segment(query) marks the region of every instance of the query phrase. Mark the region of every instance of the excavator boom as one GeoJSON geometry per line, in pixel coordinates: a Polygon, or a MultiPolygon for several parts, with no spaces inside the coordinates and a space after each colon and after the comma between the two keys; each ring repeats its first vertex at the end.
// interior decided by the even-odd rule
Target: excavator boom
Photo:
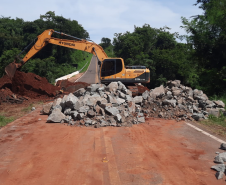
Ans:
{"type": "MultiPolygon", "coordinates": [[[[96,44],[96,43],[81,39],[68,35],[64,33],[58,32],[51,29],[49,30],[45,30],[42,34],[37,37],[38,38],[36,42],[23,59],[19,59],[20,61],[21,62],[17,63],[17,59],[13,60],[15,61],[9,64],[9,65],[5,67],[5,71],[7,75],[12,79],[17,69],[21,68],[26,62],[49,43],[70,48],[85,51],[91,53],[96,56],[101,63],[105,58],[108,58],[107,54],[104,51],[100,45],[96,44]],[[68,36],[73,38],[73,40],[55,38],[51,37],[53,33],[56,33],[62,35],[68,36]]],[[[19,58],[19,56],[16,57],[19,58]]]]}

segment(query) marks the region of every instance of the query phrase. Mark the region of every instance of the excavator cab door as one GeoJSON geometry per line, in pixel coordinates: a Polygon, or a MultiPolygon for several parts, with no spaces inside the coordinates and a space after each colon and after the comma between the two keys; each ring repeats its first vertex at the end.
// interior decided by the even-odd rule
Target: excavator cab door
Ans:
{"type": "Polygon", "coordinates": [[[101,70],[101,77],[106,77],[115,78],[116,70],[116,66],[115,59],[105,59],[103,62],[101,70]]]}

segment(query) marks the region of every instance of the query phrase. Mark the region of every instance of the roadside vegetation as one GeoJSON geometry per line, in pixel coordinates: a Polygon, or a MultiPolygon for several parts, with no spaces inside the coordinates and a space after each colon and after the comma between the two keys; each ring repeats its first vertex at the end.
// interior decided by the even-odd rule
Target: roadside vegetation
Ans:
{"type": "MultiPolygon", "coordinates": [[[[36,20],[27,22],[20,18],[12,19],[9,17],[1,17],[0,20],[0,77],[4,76],[4,68],[10,63],[14,61],[16,55],[17,55],[27,46],[32,42],[33,42],[20,57],[21,59],[28,52],[36,39],[44,30],[51,29],[71,35],[80,38],[85,39],[89,38],[88,32],[75,20],[66,19],[62,16],[57,16],[54,12],[50,11],[44,15],[40,15],[40,18],[36,20]]],[[[49,44],[34,56],[22,67],[22,71],[27,72],[31,72],[36,74],[42,77],[46,77],[49,82],[53,83],[56,78],[57,78],[76,71],[77,70],[73,65],[84,61],[85,56],[84,52],[76,50],[49,44]]],[[[54,33],[53,37],[65,39],[71,39],[71,38],[54,33]]]]}
{"type": "Polygon", "coordinates": [[[13,121],[14,121],[14,118],[12,117],[6,117],[2,115],[0,115],[0,128],[4,126],[13,121]]]}
{"type": "Polygon", "coordinates": [[[34,107],[34,105],[32,103],[30,104],[26,107],[21,110],[22,112],[27,113],[31,111],[32,107],[34,107]]]}
{"type": "Polygon", "coordinates": [[[213,116],[214,115],[209,115],[208,120],[204,120],[200,122],[202,124],[208,127],[208,129],[209,129],[216,134],[220,135],[225,137],[226,135],[226,117],[222,112],[219,117],[213,116]]]}
{"type": "Polygon", "coordinates": [[[88,68],[91,61],[91,59],[93,55],[89,53],[85,52],[84,51],[86,58],[85,56],[82,62],[81,60],[78,64],[78,66],[76,70],[76,71],[80,71],[80,73],[84,73],[88,68]]]}

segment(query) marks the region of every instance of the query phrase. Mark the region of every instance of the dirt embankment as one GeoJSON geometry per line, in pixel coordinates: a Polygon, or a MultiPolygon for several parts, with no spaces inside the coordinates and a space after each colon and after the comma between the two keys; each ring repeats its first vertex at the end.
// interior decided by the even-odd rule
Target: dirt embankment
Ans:
{"type": "Polygon", "coordinates": [[[36,99],[43,100],[53,98],[63,92],[66,94],[70,92],[74,92],[80,88],[84,88],[88,86],[89,84],[82,82],[70,82],[67,80],[58,81],[57,85],[55,86],[49,83],[46,78],[42,77],[39,76],[33,73],[25,73],[20,71],[16,71],[15,75],[12,80],[6,75],[1,78],[0,79],[0,103],[2,102],[17,103],[21,103],[26,100],[32,99],[36,99]],[[62,90],[64,91],[59,91],[62,90]]]}
{"type": "Polygon", "coordinates": [[[0,101],[3,102],[17,103],[21,103],[25,100],[32,99],[45,99],[51,97],[55,97],[58,92],[59,92],[60,88],[53,85],[48,82],[46,78],[41,77],[32,73],[25,73],[17,70],[13,79],[10,79],[7,75],[3,76],[0,80],[0,101]]]}

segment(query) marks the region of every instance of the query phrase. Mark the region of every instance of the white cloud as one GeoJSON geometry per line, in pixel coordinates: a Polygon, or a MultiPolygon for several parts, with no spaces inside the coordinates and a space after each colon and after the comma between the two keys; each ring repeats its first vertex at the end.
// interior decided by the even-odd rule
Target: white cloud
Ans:
{"type": "MultiPolygon", "coordinates": [[[[177,3],[176,0],[165,3],[164,0],[116,0],[112,1],[102,0],[61,0],[41,0],[37,1],[23,0],[18,1],[14,0],[1,0],[0,11],[0,15],[7,17],[11,16],[13,18],[17,17],[22,18],[26,21],[32,21],[39,18],[39,16],[44,14],[48,11],[55,11],[56,15],[61,15],[66,18],[70,18],[72,20],[77,20],[89,33],[91,39],[100,44],[101,37],[107,37],[111,39],[114,37],[114,33],[123,33],[127,31],[133,32],[135,24],[137,26],[142,26],[146,23],[153,27],[157,28],[165,26],[172,28],[172,32],[177,32],[184,34],[184,30],[180,29],[181,22],[180,17],[182,16],[189,17],[197,14],[201,12],[197,7],[192,6],[196,1],[190,3],[190,7],[187,2],[185,6],[177,3]]],[[[179,0],[183,2],[187,0],[179,0]]]]}

